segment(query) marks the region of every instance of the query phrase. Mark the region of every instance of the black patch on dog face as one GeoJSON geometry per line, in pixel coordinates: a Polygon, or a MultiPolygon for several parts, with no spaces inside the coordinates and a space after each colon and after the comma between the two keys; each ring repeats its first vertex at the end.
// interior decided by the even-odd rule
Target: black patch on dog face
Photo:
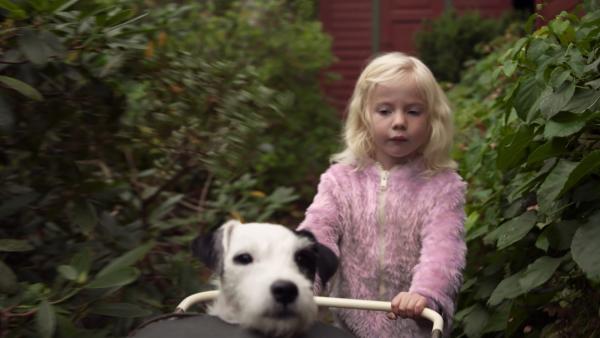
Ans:
{"type": "Polygon", "coordinates": [[[326,246],[320,243],[316,243],[318,255],[317,269],[321,280],[324,286],[330,278],[334,275],[337,270],[338,264],[338,259],[334,252],[326,246]]]}
{"type": "MultiPolygon", "coordinates": [[[[337,269],[338,265],[338,259],[332,250],[317,241],[314,235],[309,231],[304,230],[296,231],[295,232],[298,236],[307,238],[315,243],[310,250],[316,254],[316,272],[318,274],[323,285],[334,275],[337,269]]],[[[313,281],[315,273],[312,274],[313,278],[309,277],[313,281]]]]}
{"type": "Polygon", "coordinates": [[[316,245],[311,245],[295,252],[294,256],[294,260],[298,267],[301,273],[305,276],[310,280],[314,282],[315,276],[317,269],[317,258],[318,254],[317,250],[316,245]]]}

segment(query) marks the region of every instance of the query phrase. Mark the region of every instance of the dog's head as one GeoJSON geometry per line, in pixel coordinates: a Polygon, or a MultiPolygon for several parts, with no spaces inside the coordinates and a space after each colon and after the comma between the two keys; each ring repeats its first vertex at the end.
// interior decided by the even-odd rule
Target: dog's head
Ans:
{"type": "Polygon", "coordinates": [[[312,288],[317,274],[322,283],[326,283],[333,275],[337,267],[337,258],[331,250],[319,243],[311,233],[306,231],[293,231],[281,225],[262,223],[254,223],[242,224],[237,221],[228,221],[215,232],[197,238],[192,245],[193,253],[218,274],[221,293],[218,300],[209,311],[227,321],[238,323],[246,327],[257,329],[272,335],[283,336],[308,328],[316,317],[317,308],[314,302],[312,288]]]}

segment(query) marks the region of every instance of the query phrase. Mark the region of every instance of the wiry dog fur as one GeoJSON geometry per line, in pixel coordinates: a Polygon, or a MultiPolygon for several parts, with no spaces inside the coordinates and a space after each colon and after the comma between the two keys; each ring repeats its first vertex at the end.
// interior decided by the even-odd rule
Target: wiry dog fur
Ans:
{"type": "Polygon", "coordinates": [[[229,221],[220,227],[216,232],[198,237],[194,242],[192,248],[194,253],[217,274],[220,292],[219,296],[209,308],[207,313],[217,316],[227,322],[241,325],[246,328],[257,330],[270,336],[283,337],[290,337],[309,328],[316,318],[317,307],[314,301],[312,289],[316,274],[323,284],[333,275],[337,267],[337,258],[329,249],[318,243],[310,232],[302,231],[293,231],[280,225],[264,223],[254,223],[242,224],[237,221],[229,221]]]}

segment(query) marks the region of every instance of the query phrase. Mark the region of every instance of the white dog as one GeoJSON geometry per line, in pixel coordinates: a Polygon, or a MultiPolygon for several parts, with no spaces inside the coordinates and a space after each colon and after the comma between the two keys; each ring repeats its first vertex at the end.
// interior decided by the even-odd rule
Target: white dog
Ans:
{"type": "Polygon", "coordinates": [[[312,290],[316,273],[323,284],[333,275],[337,267],[337,258],[332,251],[317,242],[312,234],[306,231],[293,231],[281,225],[262,223],[254,223],[242,224],[237,221],[229,221],[221,226],[216,232],[196,238],[191,249],[209,268],[216,272],[220,294],[208,310],[209,314],[214,315],[229,323],[238,324],[246,328],[257,330],[270,336],[283,337],[290,337],[309,328],[316,318],[317,310],[312,290]]]}

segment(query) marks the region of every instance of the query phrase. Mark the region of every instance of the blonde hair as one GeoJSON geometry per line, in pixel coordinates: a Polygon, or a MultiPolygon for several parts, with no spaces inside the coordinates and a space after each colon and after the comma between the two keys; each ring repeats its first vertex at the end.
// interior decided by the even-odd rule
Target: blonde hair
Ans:
{"type": "Polygon", "coordinates": [[[415,82],[421,95],[425,101],[429,115],[430,134],[427,143],[422,150],[424,161],[428,174],[433,174],[443,169],[456,169],[456,163],[449,157],[453,139],[453,129],[452,114],[447,98],[427,66],[418,59],[399,52],[391,52],[379,56],[371,60],[359,76],[348,106],[348,113],[344,127],[343,134],[345,150],[330,157],[333,162],[348,164],[361,168],[373,161],[375,149],[370,130],[369,100],[376,85],[388,81],[400,81],[410,76],[415,82]]]}

